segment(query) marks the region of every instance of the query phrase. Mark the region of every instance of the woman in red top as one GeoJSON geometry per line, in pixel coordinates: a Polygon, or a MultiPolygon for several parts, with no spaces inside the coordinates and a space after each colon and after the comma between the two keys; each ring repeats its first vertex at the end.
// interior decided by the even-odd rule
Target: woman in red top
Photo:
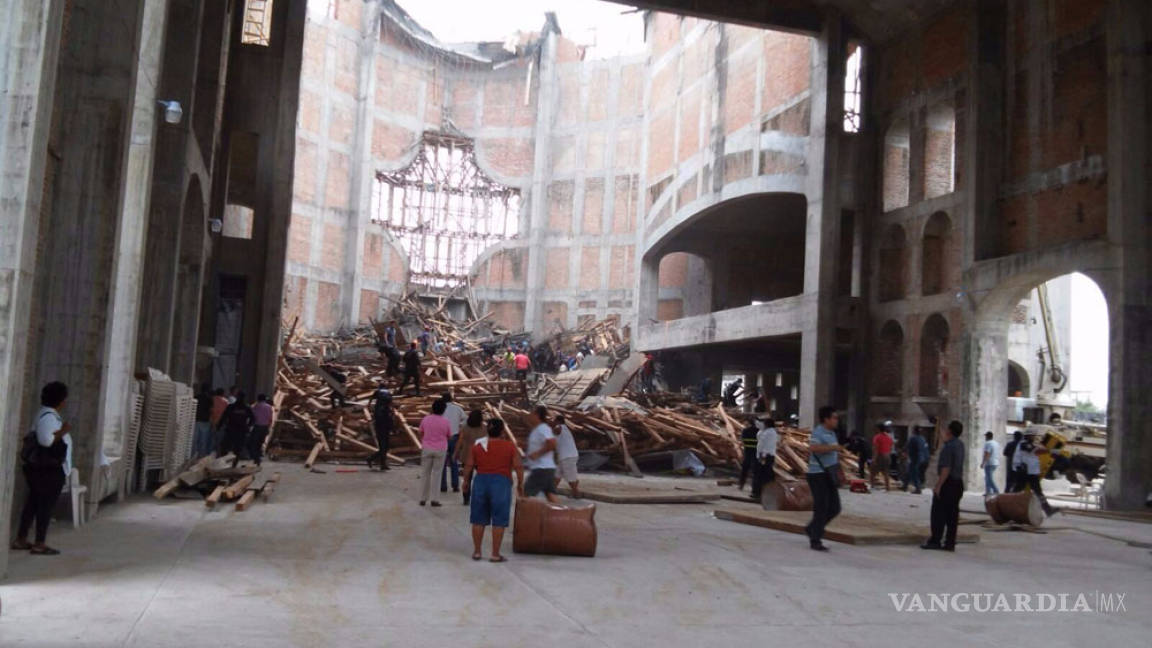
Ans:
{"type": "Polygon", "coordinates": [[[512,497],[512,471],[517,474],[517,491],[522,497],[524,476],[519,453],[513,441],[504,438],[504,423],[497,418],[487,422],[487,436],[476,440],[465,465],[463,485],[465,497],[471,492],[470,517],[474,547],[473,560],[480,560],[482,556],[481,548],[485,526],[493,526],[491,562],[504,562],[505,558],[499,553],[502,539],[509,522],[512,497]],[[475,480],[471,479],[475,469],[475,480]]]}

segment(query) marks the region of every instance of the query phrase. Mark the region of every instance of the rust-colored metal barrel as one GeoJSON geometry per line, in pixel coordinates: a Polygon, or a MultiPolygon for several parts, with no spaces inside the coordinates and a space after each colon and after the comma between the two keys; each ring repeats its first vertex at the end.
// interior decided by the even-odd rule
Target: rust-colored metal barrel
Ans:
{"type": "Polygon", "coordinates": [[[1042,525],[1044,518],[1042,507],[1038,499],[1028,490],[1015,493],[1006,493],[990,497],[985,500],[985,509],[994,522],[1001,524],[1008,522],[1038,526],[1042,525]]]}
{"type": "Polygon", "coordinates": [[[519,553],[529,553],[583,556],[591,557],[595,555],[597,544],[597,531],[594,519],[595,505],[589,503],[576,506],[563,506],[551,504],[544,499],[530,498],[517,498],[513,531],[513,551],[519,553]]]}

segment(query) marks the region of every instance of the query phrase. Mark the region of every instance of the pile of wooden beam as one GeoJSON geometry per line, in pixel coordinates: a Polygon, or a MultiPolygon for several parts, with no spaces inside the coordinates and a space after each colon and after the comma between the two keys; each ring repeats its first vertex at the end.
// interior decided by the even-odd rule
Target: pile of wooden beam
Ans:
{"type": "Polygon", "coordinates": [[[256,482],[260,468],[254,465],[232,466],[234,455],[230,454],[219,458],[212,456],[205,457],[198,460],[171,480],[160,486],[153,494],[156,499],[161,500],[180,490],[195,490],[203,496],[205,504],[208,508],[215,508],[220,501],[235,502],[236,511],[245,511],[259,495],[267,502],[280,479],[280,473],[275,473],[257,486],[256,482]]]}

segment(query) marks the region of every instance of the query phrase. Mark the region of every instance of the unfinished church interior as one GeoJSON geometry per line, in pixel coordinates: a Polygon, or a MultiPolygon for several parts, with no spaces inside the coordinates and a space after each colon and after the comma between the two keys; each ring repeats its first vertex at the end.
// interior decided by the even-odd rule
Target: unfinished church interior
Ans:
{"type": "MultiPolygon", "coordinates": [[[[90,514],[111,515],[149,460],[144,441],[129,433],[150,371],[180,382],[272,393],[287,327],[326,334],[378,320],[406,292],[452,298],[463,285],[496,324],[537,337],[618,315],[635,350],[663,357],[672,390],[735,374],[764,387],[778,415],[810,428],[821,405],[840,407],[853,430],[887,419],[903,429],[929,425],[928,416],[965,423],[969,484],[978,483],[981,430],[1003,431],[1011,394],[1038,377],[1012,368],[1013,329],[1022,301],[1046,281],[1075,272],[1091,277],[1108,302],[1107,509],[1142,509],[1152,488],[1152,413],[1145,395],[1152,383],[1149,197],[1152,5],[1138,0],[750,0],[627,2],[645,12],[643,52],[594,59],[542,10],[537,31],[513,33],[502,43],[445,44],[390,0],[9,0],[0,23],[0,426],[0,518],[16,523],[24,490],[18,454],[45,382],[67,382],[73,460],[90,514]]],[[[0,572],[10,564],[6,545],[0,547],[0,572]]]]}

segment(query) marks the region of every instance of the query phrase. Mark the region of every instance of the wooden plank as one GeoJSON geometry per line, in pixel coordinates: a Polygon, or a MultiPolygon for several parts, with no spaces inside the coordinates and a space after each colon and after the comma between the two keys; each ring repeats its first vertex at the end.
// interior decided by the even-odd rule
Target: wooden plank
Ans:
{"type": "Polygon", "coordinates": [[[178,476],[167,482],[158,488],[154,493],[154,497],[159,500],[164,498],[181,486],[181,483],[178,476]]]}
{"type": "Polygon", "coordinates": [[[248,488],[236,503],[235,510],[238,511],[245,511],[253,501],[260,490],[255,488],[248,488]]]}
{"type": "Polygon", "coordinates": [[[254,481],[255,475],[248,475],[225,488],[223,494],[224,498],[231,500],[236,498],[254,481]]]}
{"type": "Polygon", "coordinates": [[[222,484],[217,486],[209,496],[205,500],[205,504],[207,508],[214,508],[221,498],[226,487],[222,484]]]}
{"type": "Polygon", "coordinates": [[[324,449],[324,444],[317,442],[308,456],[304,464],[305,469],[311,469],[315,462],[321,450],[324,449]]]}
{"type": "MultiPolygon", "coordinates": [[[[675,503],[692,504],[705,503],[719,500],[723,495],[718,491],[701,491],[662,486],[642,486],[638,483],[634,485],[585,483],[582,479],[580,490],[583,499],[619,504],[671,504],[675,503]]],[[[565,495],[572,495],[566,483],[558,488],[558,492],[565,495]]]]}
{"type": "Polygon", "coordinates": [[[264,501],[267,502],[274,491],[281,477],[281,473],[275,472],[272,477],[265,481],[260,490],[261,495],[264,501]]]}
{"type": "Polygon", "coordinates": [[[338,437],[344,441],[363,450],[373,452],[378,452],[378,448],[374,446],[370,445],[343,433],[339,433],[338,437]]]}
{"type": "MultiPolygon", "coordinates": [[[[828,540],[856,545],[921,544],[930,534],[926,526],[894,520],[890,520],[846,514],[842,514],[833,520],[826,529],[824,537],[828,540]]],[[[750,508],[718,509],[713,513],[720,519],[803,535],[812,515],[809,511],[767,511],[750,508]]],[[[961,530],[957,536],[957,543],[974,543],[980,541],[978,532],[961,530]]]]}
{"type": "Polygon", "coordinates": [[[331,388],[342,396],[346,395],[346,387],[337,380],[326,371],[320,367],[314,358],[305,358],[304,365],[314,373],[322,378],[331,388]]]}

